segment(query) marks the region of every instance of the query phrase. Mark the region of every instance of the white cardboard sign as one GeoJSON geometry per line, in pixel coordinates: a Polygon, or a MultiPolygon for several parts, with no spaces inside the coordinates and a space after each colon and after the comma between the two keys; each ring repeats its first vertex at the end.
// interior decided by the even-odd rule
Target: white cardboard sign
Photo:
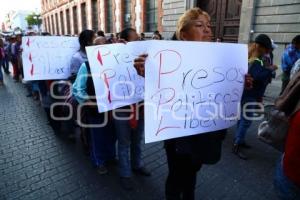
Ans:
{"type": "Polygon", "coordinates": [[[79,50],[79,43],[77,37],[50,36],[27,36],[22,38],[22,50],[23,48],[22,56],[24,75],[24,80],[46,80],[67,79],[70,75],[70,65],[71,59],[74,53],[79,50]]]}
{"type": "Polygon", "coordinates": [[[126,44],[119,43],[117,44],[103,45],[88,47],[86,49],[95,88],[96,98],[99,112],[104,112],[142,101],[144,93],[144,78],[138,75],[133,65],[133,60],[141,54],[146,52],[148,42],[131,42],[126,44]]]}
{"type": "Polygon", "coordinates": [[[240,102],[244,86],[244,77],[248,70],[247,55],[247,46],[242,44],[211,43],[205,42],[162,41],[161,41],[153,41],[148,47],[148,56],[146,64],[145,79],[145,139],[146,143],[164,140],[203,133],[224,129],[228,128],[236,123],[240,108],[240,102]]]}

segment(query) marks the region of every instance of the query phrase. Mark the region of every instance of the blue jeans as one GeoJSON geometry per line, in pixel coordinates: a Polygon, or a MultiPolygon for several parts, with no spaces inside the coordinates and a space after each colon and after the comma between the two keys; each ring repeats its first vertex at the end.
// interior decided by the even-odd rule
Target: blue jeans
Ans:
{"type": "MultiPolygon", "coordinates": [[[[129,124],[129,120],[114,119],[117,138],[118,140],[118,148],[119,168],[119,172],[121,177],[131,177],[132,174],[131,169],[138,169],[143,167],[142,158],[142,142],[144,131],[144,119],[139,119],[137,129],[135,130],[132,129],[129,124]],[[131,163],[130,161],[130,157],[131,155],[131,163]],[[131,153],[129,157],[129,152],[131,153]]],[[[130,113],[124,112],[117,112],[115,116],[122,117],[129,117],[130,113]]]]}
{"type": "MultiPolygon", "coordinates": [[[[89,135],[90,153],[90,157],[93,164],[96,167],[103,165],[108,161],[111,160],[115,159],[116,154],[115,147],[116,139],[115,134],[113,130],[112,122],[108,120],[108,124],[103,127],[91,128],[89,128],[89,135]]],[[[87,123],[90,124],[94,124],[99,125],[100,123],[101,125],[104,120],[104,115],[105,114],[101,113],[97,115],[91,115],[87,114],[87,123]]]]}
{"type": "MultiPolygon", "coordinates": [[[[234,143],[237,144],[241,144],[245,142],[245,138],[247,131],[251,125],[252,124],[252,120],[248,118],[252,118],[254,116],[254,112],[244,112],[244,105],[248,103],[255,103],[256,101],[256,99],[247,97],[245,98],[243,98],[241,104],[241,115],[240,119],[237,124],[237,130],[236,130],[234,143]]],[[[245,107],[248,111],[250,109],[254,109],[257,107],[254,105],[249,105],[245,107]]]]}
{"type": "Polygon", "coordinates": [[[284,175],[282,159],[281,158],[277,165],[275,175],[274,182],[274,186],[279,198],[282,200],[300,200],[300,188],[298,187],[292,182],[284,175]]]}
{"type": "Polygon", "coordinates": [[[31,86],[32,92],[39,92],[39,88],[38,81],[31,81],[30,84],[31,82],[31,86]]]}

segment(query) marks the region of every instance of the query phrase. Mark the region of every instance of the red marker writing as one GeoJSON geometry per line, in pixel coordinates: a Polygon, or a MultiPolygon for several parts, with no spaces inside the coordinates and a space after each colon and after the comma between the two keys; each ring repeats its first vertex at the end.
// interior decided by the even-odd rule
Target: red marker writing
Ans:
{"type": "Polygon", "coordinates": [[[34,70],[34,65],[32,64],[30,72],[31,76],[33,76],[34,70]]]}
{"type": "Polygon", "coordinates": [[[29,57],[30,62],[32,62],[32,57],[30,52],[29,57]]]}
{"type": "Polygon", "coordinates": [[[98,49],[97,59],[102,66],[103,66],[103,62],[101,54],[99,50],[98,49]]]}
{"type": "MultiPolygon", "coordinates": [[[[159,64],[158,85],[158,89],[160,89],[161,85],[161,76],[164,75],[170,74],[178,70],[181,65],[182,60],[181,56],[177,51],[171,50],[166,49],[166,50],[159,51],[154,57],[155,59],[158,55],[159,57],[159,64]],[[170,71],[163,71],[163,69],[167,62],[164,62],[165,59],[166,61],[168,57],[168,60],[172,60],[174,64],[175,63],[176,63],[174,67],[173,65],[170,71]]],[[[170,69],[170,66],[169,67],[170,69]]]]}
{"type": "Polygon", "coordinates": [[[111,100],[111,93],[110,92],[108,79],[106,74],[104,74],[104,80],[106,87],[108,90],[108,99],[109,103],[113,102],[111,100]]]}
{"type": "Polygon", "coordinates": [[[30,45],[30,39],[28,38],[26,45],[29,47],[30,45]]]}
{"type": "Polygon", "coordinates": [[[108,91],[108,95],[107,98],[109,103],[112,103],[111,90],[110,92],[109,79],[115,78],[114,77],[116,76],[116,72],[114,70],[110,69],[108,69],[104,70],[101,74],[101,76],[104,81],[105,86],[108,91]]]}

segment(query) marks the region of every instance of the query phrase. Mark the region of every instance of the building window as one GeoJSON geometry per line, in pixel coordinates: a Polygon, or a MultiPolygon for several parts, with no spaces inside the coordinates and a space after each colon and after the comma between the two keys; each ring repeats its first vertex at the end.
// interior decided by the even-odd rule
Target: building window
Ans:
{"type": "Polygon", "coordinates": [[[158,11],[158,5],[157,0],[146,0],[146,24],[145,31],[148,32],[153,32],[157,30],[158,21],[157,18],[158,14],[157,9],[158,11]]]}
{"type": "Polygon", "coordinates": [[[98,31],[98,1],[96,0],[92,0],[92,5],[91,3],[92,9],[91,9],[92,11],[92,28],[94,31],[98,31]]]}
{"type": "Polygon", "coordinates": [[[70,26],[70,13],[69,9],[66,9],[66,26],[67,24],[66,29],[66,34],[70,34],[71,31],[69,30],[71,29],[70,26]]]}
{"type": "Polygon", "coordinates": [[[61,34],[64,35],[65,34],[64,23],[63,11],[61,11],[60,14],[60,20],[61,24],[60,22],[61,28],[61,34]]]}
{"type": "Polygon", "coordinates": [[[47,32],[51,33],[49,32],[51,32],[50,27],[51,27],[50,22],[50,17],[48,15],[47,20],[47,32]]]}
{"type": "Polygon", "coordinates": [[[124,0],[124,13],[123,20],[124,28],[132,27],[131,26],[131,0],[124,0]]]}
{"type": "Polygon", "coordinates": [[[74,34],[78,34],[78,20],[77,15],[78,17],[77,12],[77,8],[75,5],[73,8],[73,22],[74,34]]]}
{"type": "Polygon", "coordinates": [[[111,33],[113,30],[113,26],[112,11],[112,0],[107,0],[105,5],[106,17],[106,33],[111,33]]]}
{"type": "Polygon", "coordinates": [[[56,35],[59,35],[59,24],[58,17],[58,13],[55,13],[55,18],[56,32],[55,30],[56,35]]]}
{"type": "Polygon", "coordinates": [[[87,28],[87,23],[86,8],[86,3],[82,3],[81,6],[81,18],[82,26],[82,30],[86,30],[87,28]]]}
{"type": "Polygon", "coordinates": [[[55,27],[54,24],[54,17],[55,16],[51,15],[51,22],[52,28],[51,29],[52,33],[50,34],[55,34],[54,27],[55,27]]]}

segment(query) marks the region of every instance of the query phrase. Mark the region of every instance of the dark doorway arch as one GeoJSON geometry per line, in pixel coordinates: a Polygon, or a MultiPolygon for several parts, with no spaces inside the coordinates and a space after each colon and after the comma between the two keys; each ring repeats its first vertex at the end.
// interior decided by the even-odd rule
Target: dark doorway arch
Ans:
{"type": "Polygon", "coordinates": [[[239,30],[240,18],[241,14],[242,0],[197,0],[197,4],[196,5],[207,12],[211,17],[212,27],[214,35],[214,39],[218,38],[222,38],[224,42],[237,42],[238,40],[239,30]]]}

